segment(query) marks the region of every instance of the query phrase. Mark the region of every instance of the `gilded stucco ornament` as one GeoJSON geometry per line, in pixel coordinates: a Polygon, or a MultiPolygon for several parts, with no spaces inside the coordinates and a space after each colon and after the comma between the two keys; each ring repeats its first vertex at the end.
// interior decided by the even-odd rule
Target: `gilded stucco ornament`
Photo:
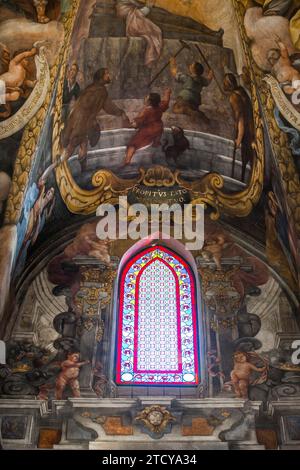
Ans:
{"type": "Polygon", "coordinates": [[[136,416],[135,421],[139,422],[145,426],[148,431],[155,436],[161,435],[165,432],[167,427],[172,423],[176,421],[176,419],[166,408],[159,405],[153,405],[155,406],[147,407],[144,409],[136,416]]]}
{"type": "Polygon", "coordinates": [[[35,56],[35,63],[37,71],[37,82],[28,98],[18,111],[12,116],[5,120],[0,122],[0,140],[5,139],[15,134],[25,127],[28,122],[34,117],[45,101],[50,85],[50,74],[49,67],[45,53],[45,47],[41,47],[39,50],[39,54],[35,56]]]}

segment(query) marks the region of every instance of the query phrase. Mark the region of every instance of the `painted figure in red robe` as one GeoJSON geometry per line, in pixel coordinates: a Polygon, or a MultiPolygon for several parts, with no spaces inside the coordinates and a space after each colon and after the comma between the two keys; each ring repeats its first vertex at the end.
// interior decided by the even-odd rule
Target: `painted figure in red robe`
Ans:
{"type": "Polygon", "coordinates": [[[164,127],[162,119],[162,115],[168,109],[171,95],[171,89],[166,89],[162,98],[158,93],[150,93],[144,100],[145,106],[140,113],[131,124],[134,128],[138,129],[138,131],[132,139],[128,142],[125,160],[124,164],[126,165],[130,164],[133,157],[137,150],[144,148],[150,145],[154,147],[159,147],[161,143],[160,141],[162,136],[164,127]]]}

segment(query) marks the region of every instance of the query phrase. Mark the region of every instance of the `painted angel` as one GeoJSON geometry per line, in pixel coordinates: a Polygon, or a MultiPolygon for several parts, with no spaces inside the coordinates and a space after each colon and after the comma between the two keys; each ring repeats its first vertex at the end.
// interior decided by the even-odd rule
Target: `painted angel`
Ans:
{"type": "Polygon", "coordinates": [[[234,368],[231,374],[231,385],[232,385],[237,398],[248,399],[248,391],[250,385],[256,385],[264,383],[267,379],[268,375],[268,367],[267,362],[263,359],[257,354],[253,352],[247,352],[237,351],[234,355],[234,368]],[[254,364],[258,359],[264,363],[264,367],[258,367],[254,364]],[[259,373],[259,378],[253,378],[253,373],[259,373]]]}

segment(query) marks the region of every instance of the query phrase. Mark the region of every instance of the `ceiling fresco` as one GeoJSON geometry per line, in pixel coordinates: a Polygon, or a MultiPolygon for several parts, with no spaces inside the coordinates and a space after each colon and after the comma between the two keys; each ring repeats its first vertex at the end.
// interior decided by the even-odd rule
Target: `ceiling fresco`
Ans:
{"type": "MultiPolygon", "coordinates": [[[[300,368],[292,360],[292,345],[300,339],[300,249],[300,0],[0,0],[0,339],[6,341],[6,364],[0,364],[0,443],[3,448],[64,448],[81,443],[84,449],[133,446],[132,440],[189,443],[190,438],[208,437],[216,448],[280,448],[300,446],[300,409],[299,404],[300,368]],[[134,382],[129,379],[135,366],[137,315],[147,317],[148,301],[155,320],[149,319],[151,335],[163,323],[181,334],[172,341],[172,355],[178,346],[178,371],[184,361],[185,374],[152,370],[138,372],[134,382]],[[201,248],[187,249],[188,236],[176,237],[176,216],[171,217],[169,237],[159,225],[153,231],[151,206],[164,204],[169,215],[172,204],[189,211],[192,229],[197,236],[197,207],[203,207],[203,242],[201,248]],[[99,226],[105,219],[101,208],[108,204],[117,216],[118,237],[99,238],[99,226]],[[135,216],[149,231],[138,239],[125,238],[120,228],[132,227],[135,216]],[[6,400],[16,400],[16,410],[6,414],[6,400]],[[151,270],[145,274],[149,256],[155,260],[151,270]],[[189,347],[189,330],[193,329],[194,349],[189,347]],[[111,409],[107,403],[115,398],[122,400],[111,409]],[[125,197],[127,213],[122,220],[122,203],[125,197]],[[17,410],[19,400],[24,400],[22,412],[17,410]],[[114,373],[118,356],[118,381],[114,373]],[[138,377],[148,380],[144,388],[138,377]]],[[[175,359],[168,362],[166,332],[160,331],[156,354],[173,366],[175,359]]]]}

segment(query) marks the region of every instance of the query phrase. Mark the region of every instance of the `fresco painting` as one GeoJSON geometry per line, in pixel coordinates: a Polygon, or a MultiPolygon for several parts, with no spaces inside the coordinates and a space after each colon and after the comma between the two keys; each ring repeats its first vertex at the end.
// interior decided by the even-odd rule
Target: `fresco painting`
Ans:
{"type": "Polygon", "coordinates": [[[1,0],[0,7],[0,337],[6,343],[6,363],[0,364],[0,445],[5,449],[76,449],[81,450],[124,449],[137,443],[141,451],[168,443],[174,449],[299,449],[299,421],[300,367],[296,351],[300,338],[299,294],[300,182],[300,0],[139,0],[1,0]],[[196,207],[203,207],[203,247],[187,250],[188,236],[176,237],[177,223],[174,206],[190,210],[191,231],[198,229],[196,207]],[[169,235],[160,226],[138,239],[123,236],[122,230],[132,228],[134,223],[153,229],[152,205],[164,205],[162,218],[170,217],[169,235]],[[99,237],[99,224],[106,220],[100,206],[109,204],[117,218],[118,237],[99,237]],[[122,198],[127,198],[127,216],[122,216],[122,198]]]}

